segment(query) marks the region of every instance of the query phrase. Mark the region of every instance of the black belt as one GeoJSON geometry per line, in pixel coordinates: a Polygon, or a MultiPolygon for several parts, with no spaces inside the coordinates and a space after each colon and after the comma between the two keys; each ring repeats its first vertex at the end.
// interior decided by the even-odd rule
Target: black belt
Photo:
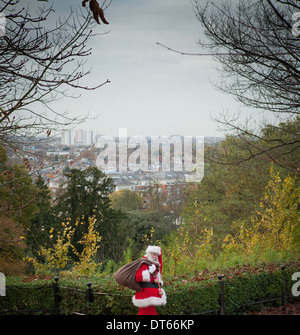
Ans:
{"type": "Polygon", "coordinates": [[[141,287],[146,288],[159,288],[158,284],[157,283],[149,282],[141,282],[141,287]]]}

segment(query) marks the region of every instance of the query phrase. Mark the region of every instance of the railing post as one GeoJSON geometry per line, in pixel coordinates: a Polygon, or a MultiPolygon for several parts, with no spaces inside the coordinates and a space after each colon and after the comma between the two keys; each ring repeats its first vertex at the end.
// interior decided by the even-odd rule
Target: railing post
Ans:
{"type": "Polygon", "coordinates": [[[59,287],[58,283],[59,277],[57,276],[54,277],[55,283],[53,283],[54,297],[54,313],[56,314],[60,314],[59,304],[61,300],[60,296],[59,295],[59,287]]]}
{"type": "Polygon", "coordinates": [[[220,286],[219,303],[219,315],[225,315],[225,306],[224,289],[224,283],[222,279],[223,277],[222,275],[218,275],[219,282],[220,286]]]}
{"type": "Polygon", "coordinates": [[[283,283],[282,300],[282,306],[285,307],[287,303],[287,280],[285,268],[286,268],[285,264],[281,265],[281,266],[283,278],[283,283]]]}
{"type": "Polygon", "coordinates": [[[88,314],[90,309],[90,305],[94,300],[94,296],[93,291],[91,287],[92,283],[90,282],[88,282],[87,285],[85,301],[86,301],[88,305],[87,304],[87,309],[86,313],[88,314]]]}

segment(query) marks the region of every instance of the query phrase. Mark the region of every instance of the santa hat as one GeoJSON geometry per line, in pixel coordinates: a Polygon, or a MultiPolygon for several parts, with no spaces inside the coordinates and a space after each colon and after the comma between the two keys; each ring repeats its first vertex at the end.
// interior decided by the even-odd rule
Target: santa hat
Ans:
{"type": "Polygon", "coordinates": [[[159,254],[158,255],[158,259],[160,266],[160,273],[162,273],[162,265],[163,267],[162,258],[162,251],[160,247],[158,246],[150,246],[152,245],[148,246],[146,250],[146,254],[151,252],[159,254]]]}
{"type": "Polygon", "coordinates": [[[146,252],[146,253],[150,253],[150,252],[154,253],[158,253],[156,254],[161,255],[161,248],[157,246],[151,246],[151,245],[147,247],[146,252]]]}

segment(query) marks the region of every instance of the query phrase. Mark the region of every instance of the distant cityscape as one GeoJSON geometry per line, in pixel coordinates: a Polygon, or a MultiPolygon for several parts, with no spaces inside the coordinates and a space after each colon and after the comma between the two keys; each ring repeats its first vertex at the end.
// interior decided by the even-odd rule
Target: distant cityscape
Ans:
{"type": "MultiPolygon", "coordinates": [[[[80,129],[78,130],[63,131],[61,137],[61,145],[74,146],[87,146],[92,145],[96,142],[98,137],[106,134],[104,134],[97,131],[80,129]]],[[[224,139],[223,137],[205,137],[205,142],[206,144],[210,144],[217,143],[224,139]]],[[[177,134],[176,135],[172,135],[169,137],[176,136],[181,136],[177,134]]],[[[150,136],[146,136],[147,139],[150,140],[150,136]]],[[[118,137],[114,137],[117,139],[118,141],[118,137]]]]}
{"type": "Polygon", "coordinates": [[[85,130],[79,129],[81,130],[76,130],[66,131],[62,132],[61,139],[61,143],[62,145],[73,146],[85,146],[92,145],[93,143],[96,139],[97,135],[101,135],[100,134],[94,131],[90,130],[85,130]]]}
{"type": "MultiPolygon", "coordinates": [[[[74,130],[63,132],[60,137],[51,138],[51,140],[38,142],[35,144],[24,144],[22,151],[18,152],[10,151],[8,155],[12,164],[22,164],[25,158],[30,164],[30,173],[34,181],[39,176],[43,176],[50,190],[54,202],[66,178],[63,172],[74,168],[83,170],[89,167],[96,166],[96,160],[101,150],[94,145],[98,136],[104,135],[91,130],[74,130]]],[[[123,189],[140,192],[143,194],[152,186],[158,187],[166,202],[172,198],[174,202],[179,202],[185,182],[185,171],[161,171],[158,165],[156,171],[147,171],[139,169],[132,171],[103,170],[104,173],[112,179],[115,186],[115,191],[123,189]]],[[[204,137],[204,145],[215,144],[223,140],[221,137],[204,137]]],[[[148,207],[148,199],[144,199],[145,207],[148,207]]]]}

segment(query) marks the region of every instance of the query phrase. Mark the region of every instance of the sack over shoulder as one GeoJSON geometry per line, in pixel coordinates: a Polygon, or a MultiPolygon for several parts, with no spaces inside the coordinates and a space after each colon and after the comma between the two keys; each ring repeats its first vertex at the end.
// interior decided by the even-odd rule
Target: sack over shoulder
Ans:
{"type": "Polygon", "coordinates": [[[139,269],[142,264],[152,265],[153,263],[145,258],[141,258],[126,264],[114,273],[114,277],[117,283],[130,289],[137,291],[141,291],[141,286],[139,282],[137,282],[135,277],[136,275],[137,270],[139,269]]]}

